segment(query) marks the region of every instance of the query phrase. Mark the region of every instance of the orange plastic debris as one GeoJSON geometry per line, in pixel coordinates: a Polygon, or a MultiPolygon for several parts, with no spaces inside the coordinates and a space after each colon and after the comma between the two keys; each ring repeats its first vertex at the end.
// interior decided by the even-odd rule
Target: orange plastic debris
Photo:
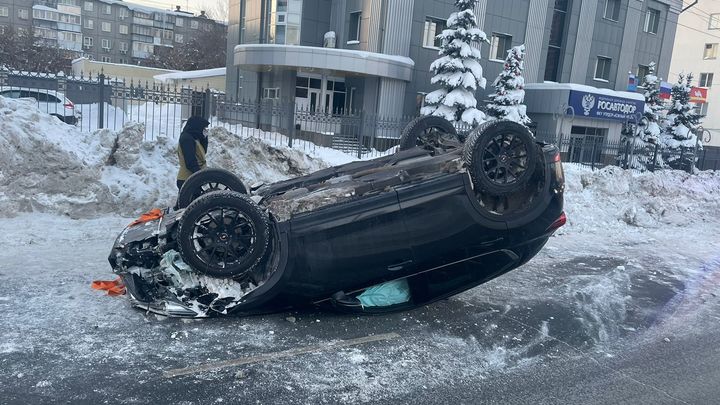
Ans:
{"type": "Polygon", "coordinates": [[[141,215],[140,218],[131,223],[129,226],[134,226],[152,221],[162,218],[163,214],[162,210],[155,208],[141,215]]]}
{"type": "Polygon", "coordinates": [[[98,280],[92,282],[91,287],[96,290],[106,291],[108,296],[118,296],[126,294],[126,290],[124,284],[119,276],[116,280],[110,281],[104,281],[98,280]]]}

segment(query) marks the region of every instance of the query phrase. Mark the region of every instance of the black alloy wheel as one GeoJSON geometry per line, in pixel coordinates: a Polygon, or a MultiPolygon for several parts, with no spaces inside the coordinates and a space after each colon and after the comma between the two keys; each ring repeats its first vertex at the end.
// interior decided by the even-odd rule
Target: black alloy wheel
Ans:
{"type": "Polygon", "coordinates": [[[195,270],[214,277],[233,278],[242,277],[255,268],[264,256],[268,248],[270,237],[270,227],[268,214],[247,196],[236,192],[228,191],[215,191],[200,197],[189,206],[183,214],[179,224],[177,237],[179,250],[183,260],[195,270]]]}
{"type": "Polygon", "coordinates": [[[209,168],[197,172],[190,176],[183,185],[178,195],[177,208],[185,208],[198,198],[209,193],[219,191],[233,191],[245,194],[249,194],[247,188],[239,178],[227,170],[215,168],[209,168]]]}
{"type": "Polygon", "coordinates": [[[463,156],[466,165],[469,169],[476,191],[496,196],[500,196],[516,192],[524,188],[532,177],[535,171],[539,153],[533,137],[527,128],[515,122],[498,120],[485,123],[473,131],[464,147],[463,156]]]}
{"type": "Polygon", "coordinates": [[[400,141],[400,150],[407,150],[416,147],[426,150],[433,156],[449,153],[462,147],[462,142],[454,126],[448,121],[441,117],[433,116],[423,116],[416,119],[409,123],[402,133],[400,141]]]}

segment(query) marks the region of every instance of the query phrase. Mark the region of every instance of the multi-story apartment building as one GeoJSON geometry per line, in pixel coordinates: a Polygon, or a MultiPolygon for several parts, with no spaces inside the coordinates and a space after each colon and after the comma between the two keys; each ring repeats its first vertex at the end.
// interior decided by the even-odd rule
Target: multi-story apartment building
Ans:
{"type": "MultiPolygon", "coordinates": [[[[668,81],[675,82],[679,73],[693,73],[695,78],[694,85],[700,87],[707,88],[707,103],[698,105],[698,112],[705,116],[703,120],[703,127],[709,131],[711,136],[709,145],[720,147],[720,93],[716,88],[720,81],[720,10],[720,1],[702,1],[681,13],[668,81]],[[714,76],[718,74],[718,80],[714,76]]],[[[686,1],[688,6],[693,2],[686,1]]]]}
{"type": "Polygon", "coordinates": [[[24,30],[32,30],[47,43],[92,59],[104,62],[137,64],[168,47],[181,46],[202,31],[217,30],[226,30],[226,24],[208,19],[204,12],[199,15],[184,11],[178,7],[174,10],[164,10],[143,6],[120,0],[0,0],[0,33],[7,29],[24,30]]]}
{"type": "MultiPolygon", "coordinates": [[[[425,94],[437,88],[431,84],[430,64],[437,58],[439,42],[435,38],[445,27],[448,16],[456,10],[452,0],[230,0],[228,35],[228,92],[243,98],[275,98],[294,99],[296,104],[316,107],[322,105],[328,110],[355,109],[391,116],[417,113],[425,94]]],[[[480,25],[491,42],[481,46],[484,74],[490,84],[502,68],[506,52],[511,46],[526,44],[525,79],[531,83],[550,81],[577,83],[607,89],[626,90],[629,72],[643,74],[650,62],[656,61],[660,74],[667,77],[678,16],[682,7],[681,0],[479,0],[475,10],[480,25]]],[[[489,86],[478,98],[483,99],[490,90],[489,86]]]]}

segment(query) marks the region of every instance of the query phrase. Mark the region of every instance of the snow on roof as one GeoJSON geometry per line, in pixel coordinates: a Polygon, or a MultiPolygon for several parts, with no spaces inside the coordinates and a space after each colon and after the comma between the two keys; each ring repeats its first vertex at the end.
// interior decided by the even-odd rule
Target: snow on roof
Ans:
{"type": "Polygon", "coordinates": [[[213,77],[218,76],[226,76],[226,68],[222,68],[218,68],[201,70],[191,71],[181,71],[174,73],[170,73],[162,74],[154,76],[154,80],[155,79],[162,82],[166,82],[170,80],[182,80],[213,77]]]}
{"type": "MultiPolygon", "coordinates": [[[[205,18],[198,16],[191,12],[182,10],[180,11],[168,9],[163,9],[145,6],[121,0],[97,0],[103,3],[124,6],[131,10],[136,11],[144,12],[149,14],[152,13],[162,13],[175,15],[181,17],[186,17],[205,18]]],[[[215,21],[213,20],[208,18],[208,20],[215,21]]]]}
{"type": "Polygon", "coordinates": [[[75,59],[70,63],[74,64],[84,61],[90,62],[94,64],[103,65],[120,66],[136,68],[140,68],[144,70],[155,70],[166,73],[169,72],[181,72],[181,71],[169,69],[164,69],[152,67],[136,65],[132,64],[124,64],[107,62],[103,62],[95,60],[91,60],[86,57],[80,57],[75,59]]]}
{"type": "Polygon", "coordinates": [[[525,90],[571,90],[597,94],[621,98],[630,99],[641,101],[645,101],[644,94],[622,91],[617,91],[609,89],[598,88],[590,86],[573,83],[543,82],[545,83],[529,83],[525,85],[525,90]]]}

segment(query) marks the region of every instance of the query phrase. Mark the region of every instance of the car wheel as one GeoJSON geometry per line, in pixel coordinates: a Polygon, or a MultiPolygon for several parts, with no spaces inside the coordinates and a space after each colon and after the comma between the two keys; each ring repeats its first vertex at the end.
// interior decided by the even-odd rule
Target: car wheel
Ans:
{"type": "Polygon", "coordinates": [[[190,204],[179,222],[177,234],[179,252],[183,260],[195,270],[213,277],[228,278],[240,278],[246,275],[260,263],[268,248],[270,237],[269,215],[246,195],[231,191],[218,191],[204,195],[190,204]]]}
{"type": "Polygon", "coordinates": [[[201,196],[210,192],[228,190],[237,192],[243,194],[248,194],[248,190],[239,178],[232,173],[226,170],[214,168],[205,169],[195,173],[186,180],[181,189],[178,196],[177,207],[182,208],[188,207],[191,203],[201,196]]]}
{"type": "Polygon", "coordinates": [[[401,135],[399,149],[401,151],[419,147],[428,151],[433,155],[445,154],[450,151],[459,149],[462,145],[462,141],[459,137],[455,128],[450,122],[441,117],[433,116],[424,116],[415,119],[406,126],[401,135]]]}
{"type": "Polygon", "coordinates": [[[464,162],[469,169],[476,191],[497,196],[507,195],[522,190],[533,176],[538,158],[537,148],[532,135],[528,129],[522,125],[511,121],[498,120],[485,123],[472,132],[464,146],[463,155],[464,162]]]}

